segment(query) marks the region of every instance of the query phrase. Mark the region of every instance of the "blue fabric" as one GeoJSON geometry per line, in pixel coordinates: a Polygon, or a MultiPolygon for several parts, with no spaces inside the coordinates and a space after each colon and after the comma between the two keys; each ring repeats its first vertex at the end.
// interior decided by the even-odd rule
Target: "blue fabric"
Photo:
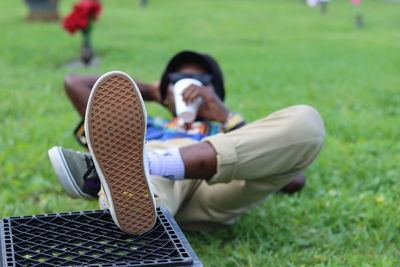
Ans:
{"type": "Polygon", "coordinates": [[[176,138],[190,138],[199,141],[208,136],[216,134],[220,131],[220,126],[206,122],[208,127],[207,126],[208,132],[206,133],[199,133],[191,134],[186,131],[179,130],[168,128],[167,125],[169,121],[157,118],[153,118],[148,116],[147,119],[147,127],[146,140],[157,140],[164,141],[176,138]]]}

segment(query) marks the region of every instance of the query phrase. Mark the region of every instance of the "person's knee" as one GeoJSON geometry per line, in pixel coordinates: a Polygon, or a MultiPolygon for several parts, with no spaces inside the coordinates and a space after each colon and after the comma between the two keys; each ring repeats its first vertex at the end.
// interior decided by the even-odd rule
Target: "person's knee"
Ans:
{"type": "Polygon", "coordinates": [[[315,108],[305,105],[300,105],[296,106],[293,106],[287,109],[284,115],[285,119],[286,119],[282,134],[290,148],[292,161],[292,167],[289,172],[301,171],[314,161],[314,160],[318,155],[321,150],[324,143],[325,135],[325,128],[321,116],[315,108]]]}
{"type": "Polygon", "coordinates": [[[296,135],[296,139],[300,139],[311,142],[315,145],[322,146],[324,142],[325,136],[325,129],[323,121],[321,116],[318,111],[314,108],[310,106],[306,105],[298,105],[293,107],[293,111],[288,131],[296,135]]]}

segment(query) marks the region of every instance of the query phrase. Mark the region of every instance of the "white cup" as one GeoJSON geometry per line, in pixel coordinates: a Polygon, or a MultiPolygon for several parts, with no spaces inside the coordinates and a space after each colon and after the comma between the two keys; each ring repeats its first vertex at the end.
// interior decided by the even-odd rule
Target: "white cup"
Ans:
{"type": "Polygon", "coordinates": [[[190,123],[194,121],[197,115],[197,111],[202,102],[201,97],[196,98],[195,101],[188,105],[183,101],[182,92],[192,84],[195,85],[200,86],[204,85],[200,81],[190,78],[185,78],[178,81],[174,84],[174,95],[176,115],[186,123],[190,123]]]}

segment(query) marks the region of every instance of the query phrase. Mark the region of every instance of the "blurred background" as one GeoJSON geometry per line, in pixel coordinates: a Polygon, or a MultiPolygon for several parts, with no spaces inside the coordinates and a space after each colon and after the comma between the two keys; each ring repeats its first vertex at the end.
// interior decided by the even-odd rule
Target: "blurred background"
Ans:
{"type": "MultiPolygon", "coordinates": [[[[368,0],[355,5],[353,1],[337,0],[311,7],[305,1],[295,0],[278,1],[268,0],[148,0],[144,6],[137,0],[102,1],[103,11],[93,29],[91,39],[94,53],[100,60],[96,66],[71,68],[67,63],[79,58],[82,41],[81,34],[71,35],[64,31],[60,21],[52,22],[27,21],[28,9],[25,1],[1,0],[0,8],[0,217],[97,209],[97,202],[70,199],[63,191],[48,160],[47,150],[56,145],[81,150],[72,133],[80,118],[64,94],[63,77],[70,73],[88,73],[99,74],[112,70],[121,70],[144,82],[157,81],[170,57],[180,50],[189,49],[211,54],[218,60],[224,72],[227,92],[226,105],[243,115],[250,122],[281,108],[296,104],[310,104],[320,111],[326,124],[327,136],[325,147],[317,160],[307,171],[307,185],[301,193],[290,196],[277,194],[267,199],[264,204],[238,221],[233,227],[213,233],[187,233],[187,237],[205,266],[397,266],[400,255],[400,209],[399,167],[400,135],[398,128],[400,97],[399,91],[400,81],[400,1],[368,0]]],[[[77,1],[59,0],[58,12],[62,19],[77,1]]],[[[148,115],[168,117],[168,113],[156,105],[148,104],[148,115]]]]}

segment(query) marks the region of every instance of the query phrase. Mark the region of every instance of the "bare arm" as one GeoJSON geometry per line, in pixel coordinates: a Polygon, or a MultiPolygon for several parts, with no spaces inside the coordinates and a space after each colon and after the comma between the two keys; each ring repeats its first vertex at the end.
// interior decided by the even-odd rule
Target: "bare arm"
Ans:
{"type": "MultiPolygon", "coordinates": [[[[97,80],[101,75],[78,75],[70,74],[65,77],[64,81],[64,85],[66,93],[70,99],[78,113],[84,118],[86,109],[87,102],[90,94],[91,89],[97,80]]],[[[150,84],[143,83],[139,81],[135,81],[140,89],[143,99],[149,101],[155,101],[161,104],[161,97],[159,89],[159,82],[155,82],[150,84]]]]}
{"type": "Polygon", "coordinates": [[[160,82],[158,81],[151,83],[144,83],[137,80],[135,80],[135,81],[139,88],[142,96],[145,101],[153,101],[157,102],[161,104],[162,103],[159,85],[160,85],[160,82]]]}
{"type": "Polygon", "coordinates": [[[191,85],[187,88],[186,88],[182,94],[183,100],[188,104],[192,103],[199,97],[203,98],[203,102],[198,111],[198,116],[210,120],[220,122],[223,126],[223,131],[226,132],[232,131],[241,127],[247,123],[242,116],[234,112],[230,112],[229,110],[220,99],[215,92],[212,86],[203,86],[191,85]]]}
{"type": "Polygon", "coordinates": [[[72,74],[68,75],[64,78],[64,86],[67,96],[69,97],[75,108],[83,119],[85,116],[86,107],[90,92],[91,89],[97,80],[101,75],[76,75],[72,74]]]}

